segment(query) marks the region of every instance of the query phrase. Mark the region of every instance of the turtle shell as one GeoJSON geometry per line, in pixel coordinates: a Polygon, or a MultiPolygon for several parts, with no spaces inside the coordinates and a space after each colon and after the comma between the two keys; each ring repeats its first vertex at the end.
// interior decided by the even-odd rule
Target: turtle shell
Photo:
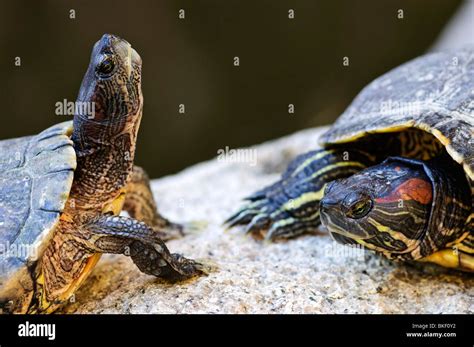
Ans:
{"type": "Polygon", "coordinates": [[[471,46],[457,51],[432,53],[418,58],[396,68],[375,80],[363,89],[347,109],[321,138],[322,145],[349,142],[373,133],[402,131],[407,128],[417,128],[432,134],[446,147],[447,151],[456,162],[462,164],[470,181],[474,182],[474,47],[471,46]]]}
{"type": "Polygon", "coordinates": [[[70,136],[72,132],[72,122],[66,122],[50,127],[37,135],[0,141],[0,297],[4,294],[11,279],[20,273],[24,273],[27,266],[35,262],[52,233],[59,220],[60,215],[64,208],[69,195],[76,166],[76,156],[70,136]]]}

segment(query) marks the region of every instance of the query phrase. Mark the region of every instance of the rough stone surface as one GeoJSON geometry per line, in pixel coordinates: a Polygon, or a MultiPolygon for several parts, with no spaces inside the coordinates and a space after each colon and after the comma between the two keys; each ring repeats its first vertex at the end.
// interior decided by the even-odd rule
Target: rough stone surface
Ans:
{"type": "Polygon", "coordinates": [[[208,276],[173,285],[140,273],[129,259],[123,256],[104,256],[76,297],[76,302],[65,307],[62,312],[91,313],[474,313],[474,276],[427,265],[398,265],[365,252],[338,245],[322,230],[319,234],[304,236],[288,242],[269,244],[258,242],[242,233],[242,229],[224,230],[221,225],[222,221],[241,205],[242,198],[257,189],[276,180],[288,162],[297,154],[317,147],[317,140],[323,128],[306,130],[284,138],[255,147],[257,163],[212,160],[192,167],[178,174],[153,181],[153,188],[161,213],[176,221],[206,220],[208,224],[204,230],[168,243],[170,250],[194,258],[209,258],[218,264],[220,270],[208,276]]]}

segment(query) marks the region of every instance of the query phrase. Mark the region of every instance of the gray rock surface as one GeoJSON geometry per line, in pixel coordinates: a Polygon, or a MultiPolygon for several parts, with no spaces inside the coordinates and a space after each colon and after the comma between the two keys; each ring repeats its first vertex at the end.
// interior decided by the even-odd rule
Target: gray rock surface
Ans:
{"type": "Polygon", "coordinates": [[[123,256],[104,256],[84,285],[75,296],[76,301],[65,307],[62,312],[91,313],[474,313],[474,276],[427,265],[398,265],[365,252],[338,245],[322,230],[316,235],[304,236],[288,242],[269,244],[258,242],[246,235],[238,228],[224,232],[221,222],[240,206],[242,198],[257,189],[276,180],[288,162],[297,154],[317,147],[317,140],[323,128],[307,130],[252,148],[250,160],[237,162],[229,157],[225,160],[212,160],[189,168],[181,173],[153,181],[153,187],[160,211],[171,219],[181,222],[206,220],[208,224],[202,231],[168,243],[170,250],[194,258],[209,258],[219,265],[219,270],[207,276],[173,285],[140,273],[129,259],[123,256]]]}

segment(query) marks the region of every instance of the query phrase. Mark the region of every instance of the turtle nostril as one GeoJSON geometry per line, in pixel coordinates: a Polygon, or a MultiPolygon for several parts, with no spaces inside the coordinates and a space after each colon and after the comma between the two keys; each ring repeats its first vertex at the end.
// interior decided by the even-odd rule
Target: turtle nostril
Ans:
{"type": "Polygon", "coordinates": [[[320,201],[320,212],[321,214],[337,208],[338,204],[338,203],[329,199],[325,197],[320,201]]]}
{"type": "Polygon", "coordinates": [[[338,205],[338,204],[331,200],[326,198],[323,198],[320,202],[319,212],[320,214],[321,223],[322,225],[327,227],[328,223],[329,225],[329,220],[332,216],[337,215],[338,205]]]}

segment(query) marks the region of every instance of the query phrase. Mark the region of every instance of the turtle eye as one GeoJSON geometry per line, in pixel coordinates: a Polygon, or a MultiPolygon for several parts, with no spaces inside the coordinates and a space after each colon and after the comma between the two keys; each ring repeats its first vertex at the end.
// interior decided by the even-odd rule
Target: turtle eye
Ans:
{"type": "Polygon", "coordinates": [[[96,70],[97,75],[101,78],[107,78],[111,76],[114,71],[115,65],[114,59],[112,58],[113,57],[107,56],[97,65],[96,70]]]}
{"type": "Polygon", "coordinates": [[[366,198],[368,199],[364,199],[357,201],[350,206],[346,213],[346,215],[350,218],[355,219],[359,219],[365,216],[369,213],[372,208],[373,204],[371,198],[366,198]]]}

